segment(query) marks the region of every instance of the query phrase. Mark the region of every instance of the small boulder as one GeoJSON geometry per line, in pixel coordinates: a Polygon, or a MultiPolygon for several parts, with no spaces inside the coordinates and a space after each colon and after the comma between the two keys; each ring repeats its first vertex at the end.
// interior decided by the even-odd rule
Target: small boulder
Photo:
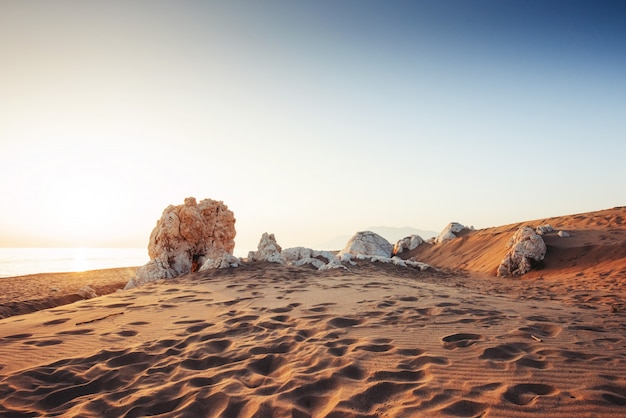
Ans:
{"type": "Polygon", "coordinates": [[[463,230],[470,229],[461,224],[457,222],[452,222],[447,225],[435,240],[435,243],[440,244],[457,238],[457,234],[463,231],[463,230]]]}
{"type": "Polygon", "coordinates": [[[419,235],[411,235],[400,240],[395,244],[393,250],[392,255],[396,255],[406,250],[410,251],[416,248],[421,244],[425,242],[419,235]]]}
{"type": "Polygon", "coordinates": [[[534,231],[531,227],[523,226],[518,229],[509,241],[506,246],[509,250],[499,266],[497,272],[498,276],[505,277],[525,274],[533,268],[533,262],[543,261],[547,248],[541,236],[534,231]]]}
{"type": "Polygon", "coordinates": [[[350,239],[342,250],[338,253],[338,257],[341,259],[344,254],[375,256],[390,258],[392,254],[393,246],[383,237],[371,231],[361,231],[363,232],[358,232],[350,239]]]}
{"type": "Polygon", "coordinates": [[[263,234],[257,247],[258,251],[250,251],[248,255],[248,261],[264,261],[278,263],[285,263],[281,253],[282,249],[276,240],[274,234],[268,234],[267,232],[263,234]]]}
{"type": "Polygon", "coordinates": [[[542,235],[549,233],[554,231],[553,227],[549,224],[544,224],[546,225],[541,225],[536,228],[535,231],[537,234],[542,235]]]}
{"type": "Polygon", "coordinates": [[[241,263],[241,260],[233,255],[229,254],[225,254],[222,256],[214,259],[210,258],[205,259],[198,271],[202,271],[210,269],[238,267],[241,263]]]}
{"type": "Polygon", "coordinates": [[[561,230],[559,231],[558,231],[557,235],[562,238],[570,237],[570,234],[566,231],[561,230]]]}

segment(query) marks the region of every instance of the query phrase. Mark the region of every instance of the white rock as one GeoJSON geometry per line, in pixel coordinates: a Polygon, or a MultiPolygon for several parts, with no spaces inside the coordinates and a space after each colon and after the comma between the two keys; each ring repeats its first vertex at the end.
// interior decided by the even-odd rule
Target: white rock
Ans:
{"type": "Polygon", "coordinates": [[[542,225],[538,226],[535,230],[536,233],[540,235],[545,235],[543,234],[549,233],[554,231],[553,227],[549,224],[545,224],[547,225],[542,225]]]}
{"type": "MultiPolygon", "coordinates": [[[[320,270],[326,270],[333,269],[342,268],[347,270],[347,267],[343,265],[339,259],[334,258],[336,259],[331,260],[326,264],[318,268],[320,270]]],[[[349,262],[354,265],[355,263],[351,261],[349,262]]]]}
{"type": "Polygon", "coordinates": [[[445,227],[436,239],[434,243],[440,244],[457,238],[457,234],[466,229],[468,229],[463,225],[457,222],[451,222],[445,227]]]}
{"type": "Polygon", "coordinates": [[[568,232],[561,230],[558,232],[558,236],[563,238],[568,237],[571,235],[568,232]]]}
{"type": "Polygon", "coordinates": [[[203,271],[209,269],[237,267],[241,264],[241,260],[237,257],[231,254],[224,254],[224,255],[215,259],[210,258],[206,258],[206,259],[199,269],[199,271],[203,271]]]}
{"type": "Polygon", "coordinates": [[[274,234],[268,234],[266,231],[262,236],[258,245],[258,250],[255,252],[251,251],[248,256],[248,261],[264,261],[276,263],[284,263],[284,260],[281,254],[282,249],[276,240],[274,234]]]}
{"type": "Polygon", "coordinates": [[[306,264],[308,264],[312,265],[317,269],[319,269],[327,264],[317,258],[313,258],[309,257],[310,258],[303,258],[296,261],[292,263],[292,265],[297,266],[302,266],[306,264]]]}
{"type": "Polygon", "coordinates": [[[161,279],[174,277],[191,272],[200,265],[200,261],[207,258],[216,259],[226,254],[232,254],[234,248],[235,228],[235,219],[233,214],[223,202],[209,199],[205,199],[197,203],[195,198],[189,196],[182,205],[171,205],[167,207],[150,235],[148,250],[151,261],[138,269],[136,277],[130,280],[126,289],[161,279]]]}
{"type": "Polygon", "coordinates": [[[309,248],[301,247],[293,247],[291,248],[283,249],[281,253],[283,258],[286,263],[293,263],[299,260],[306,259],[314,257],[314,250],[309,248]]]}
{"type": "Polygon", "coordinates": [[[410,251],[416,248],[425,241],[418,235],[411,235],[400,240],[395,244],[392,253],[394,255],[401,253],[406,250],[410,251]]]}
{"type": "Polygon", "coordinates": [[[338,257],[340,257],[347,253],[354,255],[365,255],[374,256],[391,257],[392,253],[393,247],[385,238],[371,231],[364,231],[360,232],[357,232],[347,243],[343,249],[339,252],[338,257]]]}
{"type": "Polygon", "coordinates": [[[547,248],[541,236],[535,232],[532,228],[525,226],[519,228],[509,241],[506,246],[509,250],[498,268],[498,276],[505,277],[525,274],[532,269],[532,260],[539,261],[543,260],[546,254],[547,248]]]}

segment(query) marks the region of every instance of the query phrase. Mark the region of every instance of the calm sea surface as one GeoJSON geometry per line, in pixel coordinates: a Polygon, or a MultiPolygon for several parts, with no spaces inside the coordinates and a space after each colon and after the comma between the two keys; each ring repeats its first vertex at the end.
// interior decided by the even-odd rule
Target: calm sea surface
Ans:
{"type": "MultiPolygon", "coordinates": [[[[133,267],[143,265],[149,261],[147,248],[0,248],[0,278],[40,273],[65,272],[72,272],[121,267],[133,267]]],[[[234,254],[239,257],[246,257],[249,251],[235,249],[234,254]]]]}
{"type": "Polygon", "coordinates": [[[0,248],[0,278],[39,273],[62,272],[71,272],[120,267],[130,267],[142,265],[149,261],[147,248],[0,248]]]}

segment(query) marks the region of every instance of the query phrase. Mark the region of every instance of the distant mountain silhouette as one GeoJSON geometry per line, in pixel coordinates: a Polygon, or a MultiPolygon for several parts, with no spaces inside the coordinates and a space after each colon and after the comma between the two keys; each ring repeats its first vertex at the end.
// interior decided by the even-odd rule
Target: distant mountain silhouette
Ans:
{"type": "MultiPolygon", "coordinates": [[[[403,238],[414,234],[419,235],[426,240],[432,237],[435,237],[440,233],[435,231],[423,230],[407,226],[403,227],[375,226],[364,228],[358,231],[372,231],[382,236],[394,245],[399,240],[403,238]]],[[[342,249],[353,234],[349,235],[341,235],[319,244],[315,246],[316,249],[333,250],[338,250],[342,249]]],[[[354,233],[359,232],[355,230],[354,233]]]]}

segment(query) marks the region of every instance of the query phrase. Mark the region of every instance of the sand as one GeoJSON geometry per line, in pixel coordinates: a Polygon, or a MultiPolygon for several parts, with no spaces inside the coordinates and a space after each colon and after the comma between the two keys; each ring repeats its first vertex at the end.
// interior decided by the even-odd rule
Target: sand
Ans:
{"type": "MultiPolygon", "coordinates": [[[[587,225],[589,232],[579,245],[592,249],[596,263],[586,263],[589,251],[580,249],[575,240],[551,243],[569,263],[546,259],[546,268],[521,279],[501,279],[483,272],[441,263],[442,272],[420,271],[376,263],[361,263],[349,270],[322,271],[257,262],[239,268],[196,273],[160,283],[0,320],[0,416],[197,416],[272,417],[461,416],[571,417],[622,416],[626,413],[626,307],[623,303],[626,265],[620,249],[601,251],[626,240],[608,225],[587,225]],[[570,265],[576,252],[584,263],[578,269],[570,265]],[[594,236],[593,227],[608,231],[594,236]]],[[[467,251],[482,244],[483,263],[493,255],[482,230],[451,244],[467,251]]],[[[580,222],[596,219],[594,214],[585,214],[580,222]]],[[[577,229],[578,240],[587,230],[577,229]]],[[[462,255],[449,256],[455,263],[462,255]]]]}

